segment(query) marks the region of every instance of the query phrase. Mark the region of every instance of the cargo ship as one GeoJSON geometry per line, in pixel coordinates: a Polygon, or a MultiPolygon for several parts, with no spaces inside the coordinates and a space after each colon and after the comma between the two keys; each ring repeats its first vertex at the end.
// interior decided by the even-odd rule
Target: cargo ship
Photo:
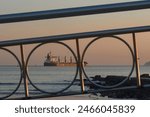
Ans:
{"type": "MultiPolygon", "coordinates": [[[[68,62],[67,60],[67,57],[65,56],[63,61],[60,60],[60,56],[55,56],[51,54],[53,53],[49,52],[46,57],[46,60],[44,62],[44,66],[76,66],[76,62],[73,62],[73,60],[71,56],[68,62]]],[[[84,62],[84,65],[88,63],[86,62],[84,62]]]]}

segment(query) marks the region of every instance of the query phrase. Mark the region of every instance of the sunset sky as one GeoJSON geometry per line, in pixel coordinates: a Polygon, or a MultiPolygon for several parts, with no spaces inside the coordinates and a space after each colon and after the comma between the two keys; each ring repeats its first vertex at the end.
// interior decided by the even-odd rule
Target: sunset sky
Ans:
{"type": "MultiPolygon", "coordinates": [[[[17,39],[46,36],[55,35],[74,33],[92,31],[111,29],[120,28],[139,26],[150,25],[150,8],[145,10],[129,11],[127,12],[111,13],[95,15],[75,17],[55,19],[36,21],[24,22],[18,23],[0,24],[0,41],[6,40],[17,39]]],[[[5,0],[0,0],[0,14],[6,14],[38,11],[54,9],[67,8],[85,6],[105,4],[114,3],[134,1],[138,0],[15,0],[11,1],[5,0]]],[[[131,57],[128,50],[125,46],[120,45],[120,42],[116,41],[111,38],[105,38],[107,39],[100,40],[96,43],[94,43],[87,53],[85,59],[91,64],[131,64],[131,57]]],[[[141,33],[137,34],[137,42],[139,49],[140,65],[147,61],[150,61],[150,32],[145,33],[141,33]]],[[[54,45],[53,45],[51,46],[45,46],[40,49],[42,50],[37,51],[31,60],[31,63],[36,64],[40,63],[41,65],[44,58],[45,54],[51,50],[58,55],[62,56],[68,54],[69,57],[68,51],[54,45]]],[[[0,63],[6,63],[10,62],[11,64],[11,59],[1,53],[1,59],[0,63]]],[[[132,46],[132,40],[131,35],[119,35],[123,38],[132,46]]],[[[81,41],[80,45],[81,50],[85,49],[86,44],[92,39],[88,39],[87,41],[81,41]]],[[[26,57],[28,54],[35,45],[25,46],[26,57]]],[[[19,51],[19,47],[12,47],[13,51],[15,52],[17,56],[20,56],[19,51]]],[[[69,41],[68,43],[76,52],[75,45],[75,41],[69,41]]]]}

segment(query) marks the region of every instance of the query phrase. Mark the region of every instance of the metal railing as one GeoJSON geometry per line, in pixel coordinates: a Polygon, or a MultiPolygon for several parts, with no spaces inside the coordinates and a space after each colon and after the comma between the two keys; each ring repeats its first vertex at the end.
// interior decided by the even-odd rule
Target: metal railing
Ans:
{"type": "MultiPolygon", "coordinates": [[[[136,43],[136,33],[142,32],[146,32],[150,31],[150,26],[139,26],[141,27],[122,28],[118,29],[104,30],[90,32],[86,32],[70,34],[59,35],[53,36],[39,37],[23,39],[13,39],[9,41],[1,41],[0,44],[0,49],[5,51],[12,55],[17,61],[20,71],[20,79],[15,89],[7,95],[0,97],[1,99],[5,99],[11,96],[16,93],[20,86],[23,79],[25,99],[26,98],[33,98],[29,95],[30,93],[28,83],[29,83],[37,90],[38,90],[43,93],[47,93],[49,97],[50,96],[54,96],[63,95],[62,91],[63,92],[65,91],[72,86],[76,79],[78,74],[79,74],[81,88],[81,92],[77,92],[80,93],[87,93],[90,91],[86,91],[84,86],[85,86],[83,75],[87,78],[90,83],[97,87],[104,89],[112,89],[120,86],[130,78],[133,72],[134,68],[136,69],[137,87],[141,87],[141,83],[139,65],[138,53],[136,43]],[[75,75],[73,79],[69,85],[59,91],[55,92],[49,92],[42,90],[35,85],[31,80],[28,73],[28,63],[30,59],[30,58],[36,49],[48,43],[56,43],[65,46],[72,54],[77,64],[76,69],[75,75]],[[101,39],[106,37],[110,37],[116,39],[120,41],[127,46],[129,50],[132,57],[132,65],[131,70],[128,76],[120,82],[116,84],[109,86],[104,86],[100,84],[98,84],[90,79],[85,70],[83,64],[85,54],[90,45],[100,39],[101,39]],[[122,35],[124,34],[132,34],[134,49],[132,49],[128,43],[123,39],[120,37],[115,35],[122,35]],[[34,43],[38,44],[29,54],[26,61],[24,55],[24,45],[31,44],[36,44],[34,43]],[[87,45],[84,50],[82,54],[80,51],[80,47],[79,42],[82,39],[90,38],[88,37],[92,37],[95,38],[91,40],[87,45]],[[10,46],[20,46],[21,57],[21,61],[17,56],[17,55],[7,48],[5,48],[10,46]],[[68,45],[60,41],[65,41],[68,40],[76,40],[76,46],[77,52],[74,52],[72,48],[68,45]]],[[[27,13],[10,14],[6,15],[0,15],[0,24],[27,21],[37,20],[48,19],[66,17],[68,17],[86,15],[97,14],[114,12],[118,12],[134,10],[145,9],[149,9],[150,7],[150,1],[140,1],[136,2],[133,2],[119,3],[104,5],[91,6],[75,8],[63,9],[46,11],[42,11],[27,13]]]]}

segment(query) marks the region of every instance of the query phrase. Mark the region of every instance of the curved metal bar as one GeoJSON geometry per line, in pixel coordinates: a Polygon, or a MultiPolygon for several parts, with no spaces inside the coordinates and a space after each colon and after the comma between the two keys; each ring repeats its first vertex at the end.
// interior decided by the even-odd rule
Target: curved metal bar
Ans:
{"type": "MultiPolygon", "coordinates": [[[[90,79],[86,73],[84,68],[82,64],[82,69],[85,76],[91,83],[98,87],[103,88],[114,88],[119,86],[126,82],[131,76],[134,70],[134,54],[131,47],[130,46],[126,41],[121,38],[117,36],[107,36],[115,39],[116,39],[120,41],[127,46],[129,50],[132,57],[132,67],[129,73],[129,74],[124,80],[117,84],[109,86],[105,86],[101,85],[95,83],[91,80],[90,79]]],[[[85,48],[82,55],[82,62],[83,62],[85,54],[87,50],[90,46],[92,44],[96,41],[103,38],[107,38],[105,37],[98,37],[96,38],[89,43],[85,48]]]]}
{"type": "Polygon", "coordinates": [[[20,69],[20,75],[21,73],[20,78],[20,79],[17,86],[16,87],[10,94],[6,95],[7,96],[0,97],[0,99],[4,99],[10,97],[11,96],[17,91],[21,84],[22,80],[22,69],[21,64],[18,58],[13,52],[8,49],[4,48],[0,48],[0,49],[5,51],[12,55],[17,61],[20,69]]]}
{"type": "MultiPolygon", "coordinates": [[[[74,77],[72,81],[68,86],[63,89],[59,90],[61,91],[53,92],[48,92],[41,89],[36,86],[31,80],[28,73],[27,68],[29,61],[30,58],[33,53],[34,53],[36,49],[46,44],[49,44],[47,43],[42,43],[38,45],[34,48],[32,50],[29,54],[27,58],[26,65],[26,71],[27,77],[32,86],[39,91],[43,93],[54,94],[62,93],[63,92],[71,87],[76,79],[78,74],[78,68],[76,64],[76,72],[74,77]]],[[[70,51],[73,55],[76,62],[77,64],[77,58],[73,50],[66,44],[62,42],[51,42],[53,43],[60,44],[64,46],[68,49],[70,50],[70,51]]]]}

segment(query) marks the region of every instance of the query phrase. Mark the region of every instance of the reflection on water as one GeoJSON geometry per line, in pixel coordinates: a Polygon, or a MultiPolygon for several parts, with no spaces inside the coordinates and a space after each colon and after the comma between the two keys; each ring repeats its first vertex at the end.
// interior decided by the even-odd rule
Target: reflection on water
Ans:
{"type": "MultiPolygon", "coordinates": [[[[70,85],[71,82],[73,81],[76,74],[76,67],[52,67],[34,66],[30,66],[28,69],[28,73],[30,81],[34,84],[35,87],[43,91],[50,92],[55,92],[60,91],[70,85]]],[[[16,66],[0,66],[0,97],[5,96],[11,93],[17,86],[20,80],[21,74],[20,68],[16,66]]],[[[86,72],[89,77],[91,77],[97,75],[105,76],[110,75],[117,75],[126,76],[129,74],[131,67],[129,66],[86,66],[85,69],[86,72]]],[[[78,83],[74,83],[74,85],[70,87],[67,91],[80,91],[79,81],[78,83]]],[[[150,73],[150,67],[148,66],[141,66],[141,74],[148,73],[150,73]]],[[[34,94],[39,93],[29,82],[29,92],[30,94],[34,94]]],[[[18,91],[17,90],[16,95],[25,93],[24,92],[24,90],[23,81],[18,91]]],[[[136,76],[134,72],[132,76],[136,76]]],[[[79,79],[79,76],[77,76],[77,79],[79,79]]]]}

